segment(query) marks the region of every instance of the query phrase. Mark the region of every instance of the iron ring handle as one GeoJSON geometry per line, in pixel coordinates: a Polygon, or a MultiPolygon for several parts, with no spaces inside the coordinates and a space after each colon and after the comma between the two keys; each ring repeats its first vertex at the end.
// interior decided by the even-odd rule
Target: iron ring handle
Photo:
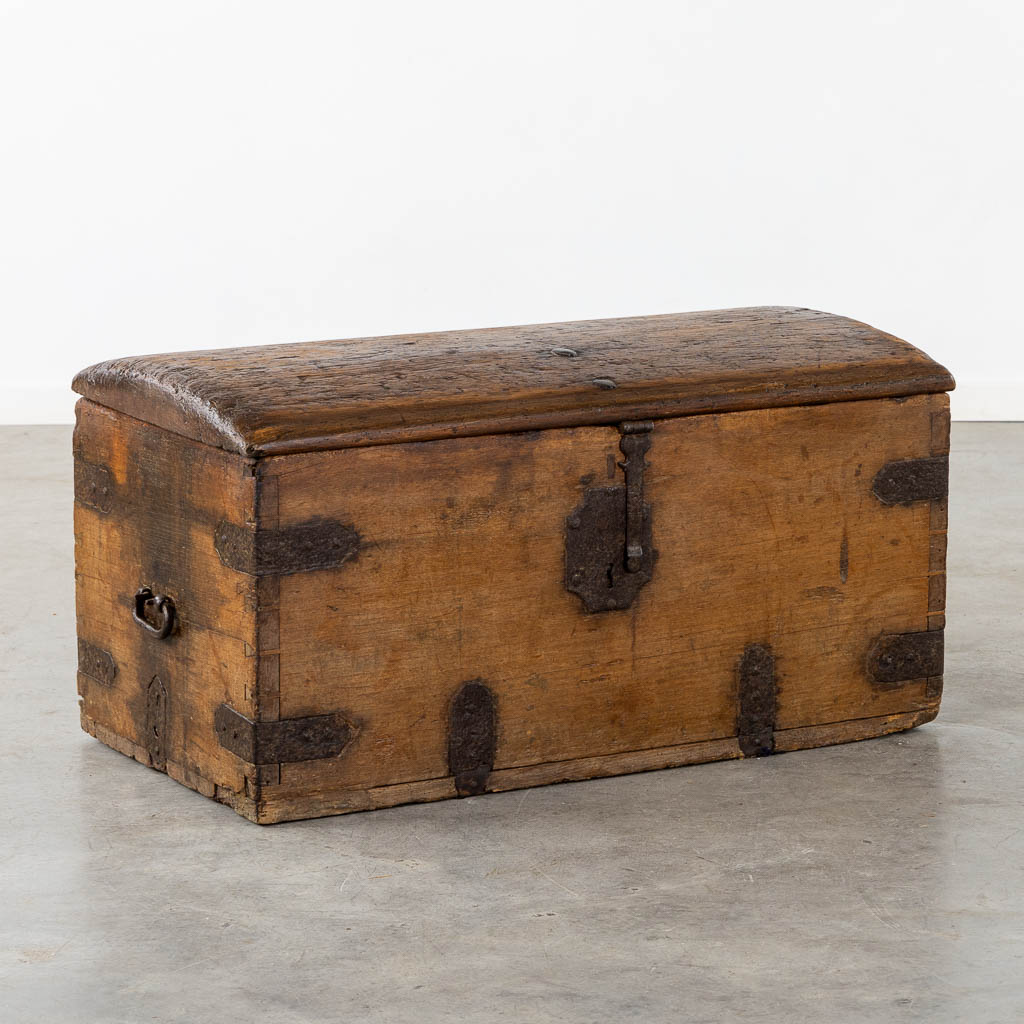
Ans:
{"type": "Polygon", "coordinates": [[[134,621],[159,639],[164,639],[170,635],[175,623],[175,608],[173,600],[169,596],[162,594],[154,595],[150,587],[142,587],[134,594],[134,605],[132,615],[134,621]],[[154,625],[145,615],[147,606],[151,606],[153,610],[160,619],[159,625],[154,625]]]}

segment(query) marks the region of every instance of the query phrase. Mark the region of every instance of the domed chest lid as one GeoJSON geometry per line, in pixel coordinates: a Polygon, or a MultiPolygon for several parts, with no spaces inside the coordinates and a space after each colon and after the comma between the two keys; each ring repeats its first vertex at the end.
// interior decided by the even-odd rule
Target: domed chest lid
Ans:
{"type": "Polygon", "coordinates": [[[758,307],[655,316],[184,352],[114,359],[85,369],[74,378],[73,390],[94,402],[212,446],[253,457],[403,441],[594,424],[738,410],[898,396],[951,390],[955,384],[948,371],[910,344],[858,321],[807,309],[788,307],[758,307]]]}

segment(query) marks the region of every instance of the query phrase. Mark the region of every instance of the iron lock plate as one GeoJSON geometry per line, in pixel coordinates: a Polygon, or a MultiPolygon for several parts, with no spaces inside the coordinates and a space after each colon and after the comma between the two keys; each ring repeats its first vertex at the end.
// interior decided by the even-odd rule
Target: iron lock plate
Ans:
{"type": "Polygon", "coordinates": [[[650,581],[657,554],[653,547],[652,508],[644,499],[645,455],[650,448],[653,425],[650,421],[621,423],[619,448],[625,459],[617,464],[624,472],[625,484],[586,490],[582,503],[566,518],[565,588],[580,597],[589,613],[629,608],[641,588],[650,581]]]}

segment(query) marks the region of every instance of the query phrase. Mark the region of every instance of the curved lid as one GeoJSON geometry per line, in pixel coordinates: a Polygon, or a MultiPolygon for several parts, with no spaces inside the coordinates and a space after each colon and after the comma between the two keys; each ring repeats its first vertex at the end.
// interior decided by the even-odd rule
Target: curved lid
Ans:
{"type": "Polygon", "coordinates": [[[656,316],[185,352],[115,359],[84,369],[73,381],[74,390],[92,401],[211,445],[253,457],[397,441],[615,422],[626,420],[947,391],[955,385],[948,371],[908,343],[862,323],[827,313],[792,307],[759,307],[656,316]]]}

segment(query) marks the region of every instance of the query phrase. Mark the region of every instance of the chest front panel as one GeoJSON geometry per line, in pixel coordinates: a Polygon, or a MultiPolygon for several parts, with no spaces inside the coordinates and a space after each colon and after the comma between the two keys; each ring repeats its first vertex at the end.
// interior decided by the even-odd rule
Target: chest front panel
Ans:
{"type": "Polygon", "coordinates": [[[261,797],[269,809],[314,800],[323,808],[344,809],[347,794],[449,777],[452,699],[467,682],[480,681],[494,694],[494,773],[721,740],[721,756],[737,755],[744,653],[754,647],[771,652],[773,694],[767,727],[780,749],[810,728],[925,711],[938,703],[935,683],[926,676],[880,684],[871,658],[880,637],[925,633],[942,622],[937,586],[945,540],[940,500],[887,503],[875,492],[880,471],[891,464],[933,458],[947,451],[948,399],[943,394],[657,420],[653,423],[642,479],[656,559],[628,608],[591,612],[566,583],[567,521],[591,490],[623,486],[621,434],[614,427],[587,427],[391,445],[271,458],[260,464],[259,521],[278,530],[328,520],[350,527],[359,538],[352,554],[335,567],[283,573],[266,586],[261,628],[273,631],[270,706],[283,720],[343,712],[355,733],[342,756],[283,764],[266,778],[261,797]]]}

